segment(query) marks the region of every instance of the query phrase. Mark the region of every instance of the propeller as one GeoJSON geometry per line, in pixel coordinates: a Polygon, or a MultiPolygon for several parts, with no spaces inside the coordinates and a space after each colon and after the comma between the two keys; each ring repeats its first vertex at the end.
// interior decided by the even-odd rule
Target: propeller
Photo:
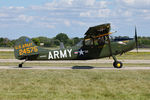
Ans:
{"type": "Polygon", "coordinates": [[[137,53],[138,53],[138,43],[137,30],[135,25],[135,41],[137,53]]]}

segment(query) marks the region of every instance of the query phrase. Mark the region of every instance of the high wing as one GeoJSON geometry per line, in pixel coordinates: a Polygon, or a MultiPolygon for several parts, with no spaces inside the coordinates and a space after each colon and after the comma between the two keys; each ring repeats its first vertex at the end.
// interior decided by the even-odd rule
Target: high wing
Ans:
{"type": "Polygon", "coordinates": [[[104,36],[111,34],[110,32],[111,26],[110,28],[110,23],[105,23],[107,24],[103,24],[92,27],[90,27],[84,35],[85,35],[84,39],[92,38],[96,38],[104,36]]]}

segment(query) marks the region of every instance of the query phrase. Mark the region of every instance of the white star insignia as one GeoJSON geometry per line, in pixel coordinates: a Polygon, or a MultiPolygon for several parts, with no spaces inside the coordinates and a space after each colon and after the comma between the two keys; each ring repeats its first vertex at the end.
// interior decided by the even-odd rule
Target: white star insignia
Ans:
{"type": "Polygon", "coordinates": [[[84,52],[81,48],[79,51],[79,55],[84,55],[84,52]]]}

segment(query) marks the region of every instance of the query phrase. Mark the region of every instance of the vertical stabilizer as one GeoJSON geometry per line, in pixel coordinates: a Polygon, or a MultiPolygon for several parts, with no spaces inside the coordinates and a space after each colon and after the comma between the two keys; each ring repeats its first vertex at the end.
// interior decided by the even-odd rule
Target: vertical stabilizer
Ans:
{"type": "Polygon", "coordinates": [[[38,55],[38,46],[36,46],[30,38],[23,36],[24,37],[20,37],[16,42],[14,48],[14,54],[16,58],[17,59],[21,59],[19,60],[29,58],[31,56],[38,55]]]}

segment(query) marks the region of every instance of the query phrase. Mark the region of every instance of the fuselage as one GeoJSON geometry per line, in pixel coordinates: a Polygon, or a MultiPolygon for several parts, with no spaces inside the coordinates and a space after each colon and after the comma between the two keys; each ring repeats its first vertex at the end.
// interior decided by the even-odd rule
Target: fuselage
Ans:
{"type": "Polygon", "coordinates": [[[85,45],[70,47],[72,48],[60,49],[54,50],[46,49],[39,47],[38,48],[38,54],[36,55],[28,56],[28,59],[26,60],[80,60],[97,59],[107,57],[109,57],[113,55],[115,55],[122,54],[131,50],[135,48],[135,40],[125,40],[127,41],[123,41],[111,42],[112,55],[110,52],[110,48],[108,44],[108,43],[103,44],[105,45],[85,45]]]}

